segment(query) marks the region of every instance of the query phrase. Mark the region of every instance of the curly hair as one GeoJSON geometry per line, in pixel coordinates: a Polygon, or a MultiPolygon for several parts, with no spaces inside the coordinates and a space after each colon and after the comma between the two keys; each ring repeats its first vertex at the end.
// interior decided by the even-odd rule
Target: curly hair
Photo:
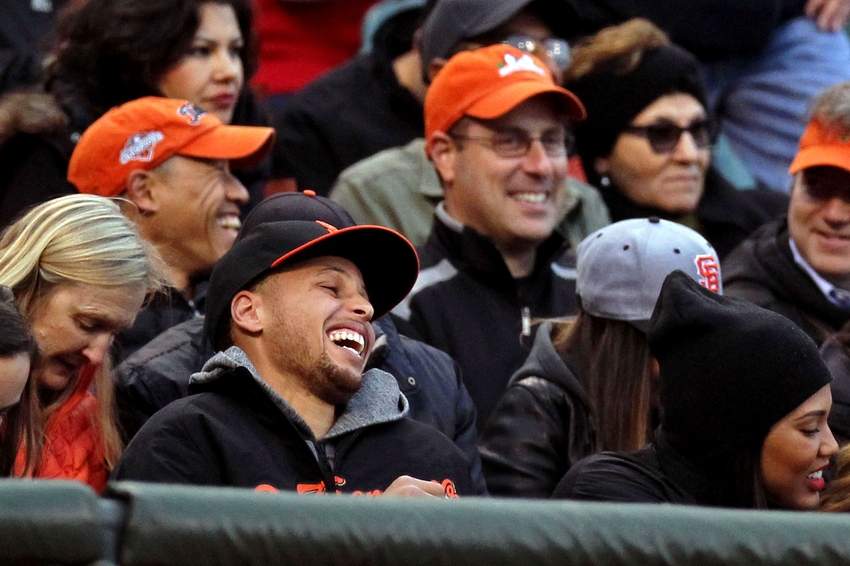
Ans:
{"type": "Polygon", "coordinates": [[[66,110],[76,107],[87,108],[93,119],[115,106],[140,97],[161,94],[156,86],[161,76],[177,62],[189,49],[200,24],[199,13],[200,6],[207,3],[229,5],[233,7],[246,46],[241,55],[246,82],[257,68],[257,43],[253,28],[253,12],[251,0],[88,0],[82,3],[74,3],[62,13],[57,24],[55,41],[46,63],[46,86],[66,110]]]}

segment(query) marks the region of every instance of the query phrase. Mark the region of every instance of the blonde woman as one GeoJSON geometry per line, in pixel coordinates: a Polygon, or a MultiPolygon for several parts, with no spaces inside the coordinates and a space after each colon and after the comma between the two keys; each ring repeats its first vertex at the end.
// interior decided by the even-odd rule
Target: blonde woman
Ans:
{"type": "Polygon", "coordinates": [[[147,294],[161,286],[160,270],[154,265],[154,254],[114,203],[102,197],[83,195],[69,195],[39,205],[6,229],[0,237],[0,283],[11,288],[18,306],[26,318],[39,349],[32,371],[38,398],[34,444],[21,447],[14,469],[15,476],[74,479],[85,482],[100,492],[105,485],[108,473],[123,449],[113,416],[112,373],[108,358],[111,341],[117,332],[131,325],[147,294]]]}

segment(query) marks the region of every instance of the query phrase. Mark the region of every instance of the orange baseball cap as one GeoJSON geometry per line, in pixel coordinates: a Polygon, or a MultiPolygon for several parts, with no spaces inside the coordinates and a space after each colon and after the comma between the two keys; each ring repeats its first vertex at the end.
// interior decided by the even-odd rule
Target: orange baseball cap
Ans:
{"type": "Polygon", "coordinates": [[[71,157],[67,178],[80,192],[110,197],[123,193],[128,175],[136,169],[152,170],[174,155],[181,155],[200,158],[233,160],[233,167],[249,166],[262,160],[270,151],[274,136],[274,128],[225,125],[215,116],[184,100],[155,97],[143,97],[111,109],[86,129],[77,144],[71,157]]]}
{"type": "Polygon", "coordinates": [[[840,137],[836,132],[832,131],[816,120],[812,120],[801,138],[798,152],[789,169],[789,173],[794,174],[804,169],[815,166],[835,166],[850,171],[850,139],[840,137]]]}
{"type": "Polygon", "coordinates": [[[539,59],[514,47],[502,44],[498,44],[471,51],[462,52],[452,57],[437,74],[427,92],[424,106],[426,139],[435,131],[447,132],[463,115],[481,119],[493,119],[503,115],[521,103],[539,94],[550,93],[557,96],[561,101],[568,117],[579,120],[586,116],[585,110],[579,99],[571,92],[555,84],[550,73],[539,59]]]}

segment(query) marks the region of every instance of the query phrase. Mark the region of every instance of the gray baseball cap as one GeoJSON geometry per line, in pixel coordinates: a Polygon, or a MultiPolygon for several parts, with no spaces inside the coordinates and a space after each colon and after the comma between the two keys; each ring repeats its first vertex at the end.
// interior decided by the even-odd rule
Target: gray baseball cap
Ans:
{"type": "Polygon", "coordinates": [[[428,64],[435,58],[448,59],[458,44],[497,29],[535,1],[534,9],[559,38],[568,39],[564,20],[568,17],[565,12],[567,4],[561,0],[438,0],[423,24],[420,49],[426,81],[428,64]]]}
{"type": "Polygon", "coordinates": [[[577,291],[582,309],[593,316],[629,322],[645,333],[666,276],[679,269],[707,289],[723,294],[718,254],[704,237],[692,229],[676,223],[652,217],[620,221],[598,230],[585,238],[577,247],[577,291]]]}

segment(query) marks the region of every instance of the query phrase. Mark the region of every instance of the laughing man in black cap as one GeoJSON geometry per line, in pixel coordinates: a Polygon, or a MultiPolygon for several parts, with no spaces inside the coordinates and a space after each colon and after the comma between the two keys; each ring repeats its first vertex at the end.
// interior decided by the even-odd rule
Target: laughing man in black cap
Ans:
{"type": "Polygon", "coordinates": [[[405,296],[415,282],[419,260],[409,242],[391,230],[373,226],[336,227],[323,222],[290,221],[265,223],[237,243],[218,263],[211,278],[205,326],[207,336],[220,351],[193,379],[195,395],[179,400],[154,415],[131,442],[113,474],[113,479],[246,487],[267,491],[386,493],[449,496],[473,492],[467,460],[450,440],[427,426],[405,418],[408,404],[393,377],[379,370],[362,371],[376,338],[369,321],[387,312],[405,296]]]}

